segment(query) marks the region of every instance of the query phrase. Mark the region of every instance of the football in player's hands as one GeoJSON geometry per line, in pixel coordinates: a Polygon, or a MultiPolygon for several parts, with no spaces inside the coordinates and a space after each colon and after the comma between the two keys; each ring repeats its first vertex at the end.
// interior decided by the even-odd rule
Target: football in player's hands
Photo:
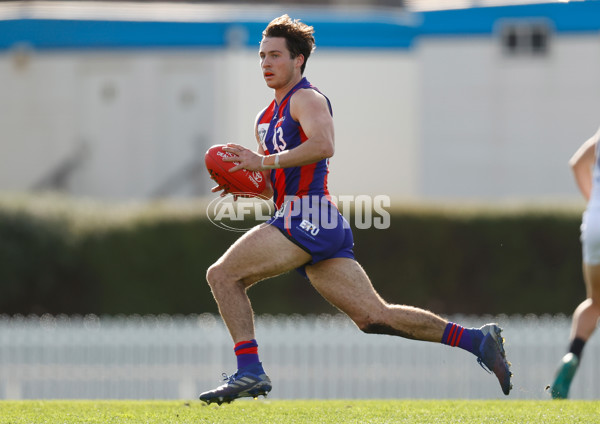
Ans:
{"type": "Polygon", "coordinates": [[[220,144],[211,146],[205,154],[205,163],[210,176],[226,193],[230,193],[242,197],[253,197],[262,193],[266,187],[266,182],[261,171],[250,171],[243,169],[233,172],[228,171],[240,162],[227,162],[222,159],[229,157],[234,157],[235,155],[223,150],[226,145],[220,144]]]}

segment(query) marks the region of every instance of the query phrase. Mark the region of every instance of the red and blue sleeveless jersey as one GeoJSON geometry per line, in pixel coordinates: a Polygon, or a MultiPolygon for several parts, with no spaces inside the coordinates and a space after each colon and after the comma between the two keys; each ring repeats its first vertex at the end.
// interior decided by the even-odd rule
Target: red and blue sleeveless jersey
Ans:
{"type": "MultiPolygon", "coordinates": [[[[291,117],[290,108],[290,99],[295,92],[301,89],[312,89],[323,94],[304,77],[300,82],[289,91],[278,106],[276,99],[268,106],[258,118],[257,125],[257,130],[261,144],[265,154],[274,154],[297,147],[308,139],[303,131],[301,125],[291,117]]],[[[329,164],[328,158],[318,162],[297,167],[275,169],[271,170],[271,181],[274,191],[274,201],[277,208],[281,207],[286,196],[302,197],[307,195],[328,196],[327,180],[329,164]]],[[[332,111],[329,100],[326,96],[330,112],[332,111]]]]}

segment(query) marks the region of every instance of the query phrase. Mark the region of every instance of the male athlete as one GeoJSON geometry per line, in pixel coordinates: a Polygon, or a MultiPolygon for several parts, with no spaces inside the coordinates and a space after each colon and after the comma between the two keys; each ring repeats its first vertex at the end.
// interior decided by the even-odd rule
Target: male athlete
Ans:
{"type": "MultiPolygon", "coordinates": [[[[348,224],[331,201],[327,187],[328,162],[334,153],[334,128],[330,101],[303,77],[306,62],[314,48],[313,28],[283,15],[269,23],[264,31],[259,51],[261,67],[267,86],[274,90],[275,100],[257,116],[255,134],[258,144],[257,153],[238,144],[229,144],[225,150],[234,154],[230,161],[240,162],[230,172],[244,168],[253,171],[264,171],[269,184],[263,195],[273,197],[278,210],[269,221],[252,229],[233,244],[218,261],[208,269],[207,278],[221,315],[233,339],[238,370],[216,389],[202,393],[200,399],[210,404],[228,402],[241,397],[266,396],[273,386],[259,359],[251,305],[246,292],[256,282],[296,269],[303,273],[322,296],[354,321],[359,329],[367,333],[385,334],[461,347],[475,355],[480,363],[496,375],[506,396],[512,387],[500,329],[496,324],[488,324],[478,329],[468,329],[447,321],[428,311],[409,306],[388,304],[377,294],[365,272],[354,258],[352,233],[348,224]]],[[[220,191],[223,187],[217,186],[212,191],[220,191]]]]}

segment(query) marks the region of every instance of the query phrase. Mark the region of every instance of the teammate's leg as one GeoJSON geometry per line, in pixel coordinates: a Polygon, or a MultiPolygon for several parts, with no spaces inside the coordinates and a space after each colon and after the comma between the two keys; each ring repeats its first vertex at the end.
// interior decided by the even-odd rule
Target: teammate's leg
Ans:
{"type": "Polygon", "coordinates": [[[448,321],[429,311],[411,306],[390,304],[384,301],[375,290],[362,267],[354,259],[336,258],[322,261],[306,267],[307,274],[315,289],[327,300],[351,318],[361,330],[367,333],[376,333],[393,335],[418,340],[449,344],[461,347],[477,356],[480,362],[495,373],[505,394],[508,394],[512,386],[510,382],[511,373],[506,359],[499,327],[494,324],[488,324],[479,329],[466,329],[448,321]]]}
{"type": "Polygon", "coordinates": [[[271,389],[271,381],[266,374],[258,357],[258,345],[254,337],[254,325],[253,312],[246,291],[253,284],[263,279],[275,276],[300,266],[310,260],[310,255],[283,236],[277,228],[264,224],[251,230],[235,242],[216,263],[211,266],[207,272],[207,280],[218,305],[219,311],[234,341],[234,349],[238,363],[238,370],[232,377],[226,377],[225,383],[213,390],[202,393],[199,398],[208,403],[218,403],[229,402],[240,397],[254,397],[267,394],[271,389]]]}

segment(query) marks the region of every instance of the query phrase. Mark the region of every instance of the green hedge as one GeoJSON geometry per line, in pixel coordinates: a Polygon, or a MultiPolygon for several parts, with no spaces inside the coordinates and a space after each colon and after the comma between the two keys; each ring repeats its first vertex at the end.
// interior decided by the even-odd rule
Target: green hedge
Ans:
{"type": "MultiPolygon", "coordinates": [[[[204,217],[204,205],[101,205],[55,198],[48,200],[0,201],[0,313],[105,314],[178,314],[218,312],[205,279],[206,270],[239,235],[215,227],[204,217]]],[[[416,305],[444,314],[462,313],[469,314],[561,313],[570,314],[585,294],[581,276],[581,252],[579,238],[580,210],[568,212],[528,209],[492,212],[488,210],[450,211],[433,207],[394,210],[389,230],[355,230],[355,253],[379,292],[389,302],[416,305]]],[[[249,291],[256,313],[317,313],[334,311],[298,273],[294,272],[258,284],[249,291]]]]}
{"type": "Polygon", "coordinates": [[[385,232],[361,231],[356,234],[356,254],[385,299],[392,302],[418,305],[442,313],[491,314],[537,313],[571,313],[585,295],[581,274],[581,251],[578,237],[580,220],[578,215],[554,215],[532,212],[517,214],[492,214],[466,217],[431,214],[422,215],[398,214],[393,216],[391,228],[385,232]]]}

